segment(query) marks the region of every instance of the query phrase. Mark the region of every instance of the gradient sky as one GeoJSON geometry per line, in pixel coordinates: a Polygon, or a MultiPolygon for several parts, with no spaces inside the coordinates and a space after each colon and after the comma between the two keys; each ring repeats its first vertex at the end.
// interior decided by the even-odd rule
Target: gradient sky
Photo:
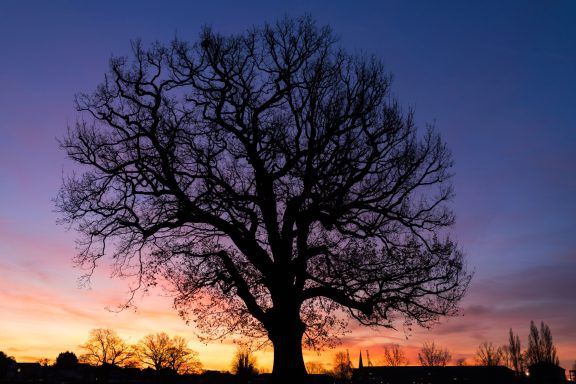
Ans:
{"type": "MultiPolygon", "coordinates": [[[[130,39],[141,38],[144,43],[170,41],[174,36],[195,41],[201,26],[210,25],[224,34],[235,33],[280,17],[310,14],[322,25],[330,24],[348,50],[376,54],[394,76],[393,93],[405,108],[414,108],[418,124],[434,123],[452,150],[455,161],[455,211],[458,219],[453,231],[475,274],[459,318],[447,319],[430,330],[379,330],[354,327],[336,350],[306,353],[306,360],[331,362],[333,352],[348,349],[355,359],[359,351],[369,349],[371,358],[377,362],[384,343],[395,342],[405,346],[414,365],[416,353],[425,340],[448,347],[454,357],[471,361],[480,342],[506,343],[508,330],[512,327],[526,346],[530,320],[549,324],[563,366],[568,369],[576,359],[576,1],[555,1],[410,1],[160,1],[51,1],[1,0],[0,5],[0,349],[20,361],[34,361],[42,357],[54,359],[60,352],[71,350],[80,353],[78,346],[87,339],[90,328],[111,328],[132,343],[149,333],[163,331],[188,338],[207,369],[228,369],[235,348],[228,342],[203,345],[194,338],[194,330],[173,313],[170,300],[156,292],[140,301],[139,310],[116,313],[105,310],[121,302],[127,290],[127,281],[111,280],[105,267],[99,269],[90,289],[79,289],[76,281],[82,272],[72,267],[76,235],[57,225],[53,202],[63,175],[73,168],[55,142],[78,117],[72,105],[75,92],[91,92],[102,81],[111,55],[129,54],[130,39]]],[[[263,367],[271,362],[271,352],[257,354],[263,367]]]]}

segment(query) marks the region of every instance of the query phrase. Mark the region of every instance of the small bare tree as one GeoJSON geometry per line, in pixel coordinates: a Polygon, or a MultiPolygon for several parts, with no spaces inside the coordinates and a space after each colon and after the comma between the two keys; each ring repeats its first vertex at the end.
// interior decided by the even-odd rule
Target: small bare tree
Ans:
{"type": "Polygon", "coordinates": [[[240,382],[249,382],[250,378],[259,373],[256,366],[256,359],[248,345],[238,345],[234,358],[232,362],[232,372],[236,375],[240,382]]]}
{"type": "Polygon", "coordinates": [[[455,359],[456,366],[465,366],[467,365],[466,358],[462,357],[455,359]]]}
{"type": "Polygon", "coordinates": [[[306,362],[306,369],[309,374],[323,374],[327,373],[327,369],[326,368],[322,362],[314,361],[309,361],[311,362],[306,362]]]}
{"type": "Polygon", "coordinates": [[[48,358],[42,358],[38,359],[38,364],[39,364],[44,367],[47,367],[52,364],[52,360],[51,360],[48,358]]]}
{"type": "Polygon", "coordinates": [[[187,373],[196,373],[200,371],[202,366],[198,358],[198,353],[189,348],[187,342],[183,337],[175,336],[171,338],[168,334],[162,332],[160,333],[146,335],[136,346],[136,353],[139,360],[142,364],[152,367],[157,371],[165,369],[169,369],[180,374],[187,373]]]}
{"type": "Polygon", "coordinates": [[[384,365],[391,366],[397,366],[408,365],[409,361],[406,357],[406,355],[402,349],[399,344],[385,344],[383,352],[383,361],[384,365]]]}
{"type": "Polygon", "coordinates": [[[422,347],[418,355],[419,361],[422,366],[446,366],[449,362],[451,358],[451,354],[449,353],[448,349],[436,346],[434,342],[425,342],[422,347]]]}
{"type": "Polygon", "coordinates": [[[334,355],[333,370],[333,374],[336,380],[340,383],[346,383],[350,381],[352,377],[353,368],[351,360],[348,352],[344,352],[340,351],[334,355]]]}
{"type": "Polygon", "coordinates": [[[518,376],[524,371],[524,357],[522,353],[521,347],[521,343],[518,335],[513,333],[512,329],[509,330],[508,354],[508,358],[511,369],[515,371],[518,376]]]}
{"type": "Polygon", "coordinates": [[[530,331],[528,341],[528,347],[525,354],[526,365],[529,366],[537,363],[544,362],[550,363],[558,365],[559,363],[559,359],[557,355],[556,348],[553,343],[551,332],[547,324],[542,321],[540,327],[540,331],[533,321],[530,322],[530,331]]]}
{"type": "Polygon", "coordinates": [[[199,373],[203,370],[202,364],[199,359],[199,353],[193,350],[188,347],[188,341],[184,338],[180,336],[173,336],[171,340],[171,346],[168,350],[167,357],[167,367],[172,370],[181,374],[194,374],[199,373]]]}
{"type": "Polygon", "coordinates": [[[483,342],[478,346],[476,354],[476,360],[478,365],[487,366],[498,366],[504,364],[505,354],[503,347],[497,347],[492,344],[492,342],[483,342]]]}
{"type": "Polygon", "coordinates": [[[126,362],[130,360],[134,355],[132,347],[125,341],[119,337],[115,331],[110,329],[97,328],[90,331],[90,338],[84,343],[80,347],[86,352],[79,357],[80,362],[98,366],[103,365],[108,365],[121,366],[126,362]]]}

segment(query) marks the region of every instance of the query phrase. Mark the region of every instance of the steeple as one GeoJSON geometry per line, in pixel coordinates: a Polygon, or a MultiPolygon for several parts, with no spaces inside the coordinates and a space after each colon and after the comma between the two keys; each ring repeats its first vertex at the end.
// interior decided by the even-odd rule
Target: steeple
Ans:
{"type": "Polygon", "coordinates": [[[358,368],[360,369],[363,368],[362,352],[363,351],[360,351],[359,358],[358,368]]]}

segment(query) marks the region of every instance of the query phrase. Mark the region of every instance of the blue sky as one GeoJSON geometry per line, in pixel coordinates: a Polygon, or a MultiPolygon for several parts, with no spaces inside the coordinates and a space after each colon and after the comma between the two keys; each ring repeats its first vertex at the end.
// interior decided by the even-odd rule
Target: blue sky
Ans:
{"type": "MultiPolygon", "coordinates": [[[[36,327],[62,338],[72,326],[76,336],[67,335],[65,350],[83,342],[90,328],[102,324],[122,330],[134,338],[143,336],[152,326],[149,321],[131,314],[111,314],[103,309],[121,296],[127,285],[108,279],[105,269],[88,293],[75,287],[79,273],[70,262],[74,249],[75,234],[58,225],[51,200],[56,194],[63,174],[72,169],[55,141],[77,117],[72,105],[75,92],[91,92],[103,78],[110,56],[128,54],[131,39],[168,42],[175,36],[194,41],[203,24],[229,35],[284,16],[312,15],[320,25],[330,24],[347,50],[377,55],[393,75],[393,94],[406,109],[413,108],[420,128],[433,123],[453,152],[456,224],[453,231],[476,274],[467,297],[462,303],[464,317],[450,320],[429,331],[416,331],[407,341],[401,331],[397,334],[356,329],[343,343],[353,348],[377,347],[390,340],[399,340],[412,349],[431,338],[452,348],[453,354],[470,357],[479,343],[485,340],[503,344],[511,327],[525,339],[530,320],[549,323],[565,367],[576,359],[576,77],[576,1],[230,1],[208,2],[182,1],[5,1],[0,2],[0,275],[0,349],[27,358],[53,353],[48,344],[30,341],[27,329],[36,327]],[[41,307],[56,317],[55,308],[73,308],[78,312],[68,325],[34,325],[41,307]]],[[[175,332],[193,334],[170,311],[170,304],[150,297],[146,304],[175,332]]]]}

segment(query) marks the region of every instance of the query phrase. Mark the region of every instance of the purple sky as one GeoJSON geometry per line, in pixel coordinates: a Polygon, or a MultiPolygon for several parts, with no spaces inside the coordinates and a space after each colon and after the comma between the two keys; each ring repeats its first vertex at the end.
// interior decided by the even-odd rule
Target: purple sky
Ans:
{"type": "MultiPolygon", "coordinates": [[[[430,331],[414,331],[407,341],[403,332],[355,329],[344,341],[344,347],[367,349],[375,356],[381,344],[398,340],[412,350],[428,339],[447,345],[455,357],[471,357],[482,340],[503,344],[511,327],[526,341],[530,319],[550,325],[563,366],[569,368],[576,357],[576,1],[554,1],[218,1],[31,1],[3,0],[0,5],[0,349],[21,359],[54,356],[85,341],[91,328],[105,325],[134,340],[156,330],[182,334],[193,341],[193,332],[171,312],[168,299],[146,298],[141,313],[112,314],[103,308],[118,303],[126,289],[126,282],[110,281],[104,268],[89,291],[78,289],[75,283],[81,272],[71,266],[75,234],[57,225],[52,198],[56,195],[63,174],[73,169],[55,142],[77,118],[72,104],[75,92],[90,92],[102,81],[110,56],[128,54],[131,39],[168,42],[175,36],[195,41],[201,26],[208,24],[223,33],[234,33],[288,15],[310,14],[321,24],[331,25],[347,50],[376,54],[394,76],[393,93],[405,108],[414,108],[418,124],[434,123],[452,150],[455,161],[455,211],[458,219],[453,232],[467,256],[469,266],[477,272],[462,307],[464,316],[444,322],[430,331]]],[[[206,355],[221,353],[218,346],[199,346],[195,348],[206,355]]],[[[222,363],[205,358],[206,368],[226,366],[233,356],[222,363]]]]}

